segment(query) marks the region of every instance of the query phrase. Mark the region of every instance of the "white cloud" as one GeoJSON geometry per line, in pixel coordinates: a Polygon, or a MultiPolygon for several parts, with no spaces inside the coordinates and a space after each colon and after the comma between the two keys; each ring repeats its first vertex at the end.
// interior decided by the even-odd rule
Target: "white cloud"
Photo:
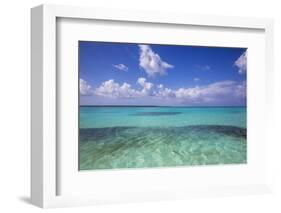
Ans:
{"type": "Polygon", "coordinates": [[[113,98],[127,98],[136,97],[138,92],[135,89],[131,88],[131,85],[127,83],[126,82],[121,85],[120,85],[117,83],[112,79],[109,80],[104,82],[99,86],[99,87],[95,89],[94,93],[99,96],[101,96],[113,98]]]}
{"type": "Polygon", "coordinates": [[[243,103],[243,99],[245,102],[246,94],[246,81],[241,82],[229,81],[222,81],[203,86],[188,87],[184,87],[176,89],[168,88],[161,84],[156,87],[151,83],[144,78],[138,78],[137,83],[142,89],[134,89],[130,84],[126,83],[120,84],[111,79],[102,83],[99,87],[94,90],[94,94],[105,97],[112,98],[136,98],[147,97],[161,99],[165,100],[169,100],[173,103],[191,104],[202,104],[231,103],[236,101],[236,103],[243,103]]]}
{"type": "Polygon", "coordinates": [[[241,84],[237,85],[237,87],[235,91],[235,95],[238,97],[240,97],[245,98],[246,96],[246,81],[243,81],[241,84]]]}
{"type": "Polygon", "coordinates": [[[197,68],[204,71],[209,70],[212,68],[208,65],[196,65],[196,69],[197,68]]]}
{"type": "Polygon", "coordinates": [[[140,53],[139,62],[139,66],[144,69],[144,70],[148,75],[149,77],[153,77],[157,75],[163,75],[167,74],[167,69],[170,69],[174,67],[173,65],[169,64],[161,59],[161,58],[158,54],[153,51],[149,45],[139,45],[140,53]]]}
{"type": "Polygon", "coordinates": [[[149,96],[153,93],[151,93],[153,85],[153,84],[149,82],[147,82],[145,78],[138,78],[137,82],[142,88],[141,90],[133,89],[130,84],[126,83],[126,82],[121,85],[117,83],[112,79],[109,80],[102,83],[99,87],[95,89],[94,93],[99,96],[107,97],[112,98],[133,98],[149,96]]]}
{"type": "Polygon", "coordinates": [[[222,101],[227,99],[244,98],[246,95],[246,82],[238,83],[234,81],[222,81],[203,86],[198,86],[190,88],[181,88],[175,91],[175,93],[176,97],[187,103],[208,103],[222,101]]]}
{"type": "Polygon", "coordinates": [[[91,95],[93,92],[91,86],[89,85],[88,84],[85,80],[81,79],[80,80],[80,94],[83,95],[91,95]]]}
{"type": "Polygon", "coordinates": [[[247,70],[247,51],[245,51],[234,63],[234,65],[238,67],[239,71],[238,69],[239,74],[245,74],[247,70]]]}
{"type": "Polygon", "coordinates": [[[145,95],[151,95],[151,90],[153,86],[153,84],[149,82],[147,82],[145,78],[138,78],[137,83],[141,85],[143,88],[141,91],[142,94],[145,95]]]}
{"type": "Polygon", "coordinates": [[[173,98],[177,101],[188,104],[196,104],[222,102],[225,100],[235,100],[242,99],[246,97],[246,82],[238,83],[234,81],[221,81],[204,86],[188,87],[187,88],[183,87],[175,90],[169,88],[165,88],[162,84],[158,85],[158,91],[154,93],[155,97],[165,99],[169,98],[173,98]]]}
{"type": "Polygon", "coordinates": [[[112,65],[112,66],[121,71],[128,71],[128,67],[126,65],[122,64],[114,64],[116,65],[112,65]]]}
{"type": "Polygon", "coordinates": [[[200,81],[200,78],[195,78],[192,80],[196,82],[200,81]]]}
{"type": "Polygon", "coordinates": [[[173,90],[169,88],[166,88],[161,84],[157,86],[158,90],[158,92],[155,92],[154,95],[159,98],[165,98],[163,99],[175,97],[175,94],[173,90]]]}

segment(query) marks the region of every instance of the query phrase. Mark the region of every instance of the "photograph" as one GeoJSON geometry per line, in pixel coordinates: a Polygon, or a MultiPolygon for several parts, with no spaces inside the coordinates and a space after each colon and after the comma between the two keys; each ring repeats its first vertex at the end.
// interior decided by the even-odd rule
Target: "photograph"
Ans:
{"type": "Polygon", "coordinates": [[[79,122],[78,153],[78,163],[79,171],[92,170],[123,169],[152,168],[188,166],[197,166],[243,164],[247,164],[247,47],[223,47],[144,43],[132,43],[89,41],[78,41],[78,82],[79,86],[78,97],[79,102],[78,111],[79,122]]]}

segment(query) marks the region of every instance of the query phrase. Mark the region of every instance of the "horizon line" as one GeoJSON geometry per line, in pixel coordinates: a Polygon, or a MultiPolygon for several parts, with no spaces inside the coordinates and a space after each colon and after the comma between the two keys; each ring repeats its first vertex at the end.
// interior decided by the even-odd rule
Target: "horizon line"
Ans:
{"type": "Polygon", "coordinates": [[[81,107],[248,107],[245,105],[222,105],[206,106],[199,106],[201,105],[196,106],[192,106],[176,105],[78,105],[81,107]]]}

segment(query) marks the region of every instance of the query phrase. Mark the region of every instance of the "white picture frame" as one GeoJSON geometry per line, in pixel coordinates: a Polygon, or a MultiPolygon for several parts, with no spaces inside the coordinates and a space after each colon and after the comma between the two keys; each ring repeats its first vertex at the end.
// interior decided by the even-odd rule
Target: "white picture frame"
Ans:
{"type": "MultiPolygon", "coordinates": [[[[60,18],[69,19],[111,21],[141,23],[153,23],[154,25],[177,26],[193,26],[208,27],[232,30],[246,29],[261,30],[264,34],[264,68],[261,74],[267,77],[259,80],[264,81],[265,86],[262,90],[266,97],[263,101],[266,111],[270,112],[272,108],[272,104],[273,52],[273,21],[269,19],[206,16],[198,15],[156,13],[143,11],[128,11],[107,9],[66,6],[42,5],[31,9],[31,39],[32,43],[31,50],[32,58],[31,69],[32,87],[31,95],[32,99],[31,108],[31,140],[31,199],[32,203],[43,208],[68,206],[85,205],[104,203],[129,202],[136,202],[146,200],[157,200],[174,199],[190,197],[222,195],[247,194],[270,192],[270,161],[265,161],[263,168],[257,172],[263,172],[265,177],[253,184],[243,183],[236,183],[218,186],[201,187],[194,183],[194,188],[184,188],[180,189],[174,186],[166,187],[164,183],[157,189],[153,189],[153,192],[148,189],[144,189],[142,193],[133,193],[134,189],[129,192],[124,191],[122,195],[115,191],[110,194],[110,189],[101,195],[94,195],[84,194],[74,195],[70,193],[66,195],[58,193],[58,185],[62,183],[59,175],[62,168],[58,162],[60,158],[58,150],[60,148],[57,143],[58,137],[57,127],[58,115],[58,102],[57,89],[60,83],[57,78],[57,51],[58,47],[57,38],[58,21],[60,18]]],[[[266,129],[264,136],[265,140],[263,145],[268,147],[272,114],[265,114],[262,126],[266,129]]],[[[150,169],[143,171],[146,175],[155,175],[163,173],[160,169],[150,169]]],[[[122,177],[126,179],[126,175],[134,173],[134,169],[124,173],[122,177]]],[[[169,172],[177,172],[179,175],[185,168],[178,170],[169,169],[169,172]]],[[[265,151],[260,154],[268,159],[265,151]]],[[[230,168],[230,171],[236,168],[230,168]]]]}

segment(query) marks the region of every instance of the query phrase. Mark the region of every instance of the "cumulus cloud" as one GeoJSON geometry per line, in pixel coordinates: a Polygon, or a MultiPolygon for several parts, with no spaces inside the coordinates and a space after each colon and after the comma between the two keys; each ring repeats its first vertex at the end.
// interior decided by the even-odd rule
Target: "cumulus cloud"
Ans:
{"type": "Polygon", "coordinates": [[[169,88],[164,87],[161,83],[160,85],[157,86],[158,90],[158,91],[154,93],[155,96],[159,98],[167,99],[170,98],[175,97],[175,94],[173,90],[169,88]]]}
{"type": "Polygon", "coordinates": [[[137,83],[143,87],[143,89],[141,91],[142,94],[145,95],[151,95],[151,91],[153,90],[151,90],[153,86],[153,83],[147,82],[145,78],[138,78],[137,83]]]}
{"type": "Polygon", "coordinates": [[[81,79],[80,80],[80,85],[79,83],[80,87],[80,94],[83,95],[91,95],[93,92],[91,87],[85,80],[81,79]]]}
{"type": "Polygon", "coordinates": [[[136,97],[137,95],[137,91],[131,87],[131,85],[127,83],[126,82],[121,85],[120,85],[117,83],[112,79],[109,80],[104,82],[99,86],[99,87],[95,89],[94,93],[99,96],[101,96],[113,98],[127,98],[136,97]]]}
{"type": "Polygon", "coordinates": [[[238,69],[239,74],[245,74],[247,70],[247,51],[245,51],[234,63],[234,65],[238,67],[239,71],[238,69]]]}
{"type": "Polygon", "coordinates": [[[199,86],[188,88],[181,88],[175,91],[175,96],[185,102],[190,103],[209,103],[221,101],[227,99],[231,99],[244,98],[246,95],[246,84],[245,82],[241,83],[238,83],[234,81],[222,81],[203,86],[199,86]]]}
{"type": "Polygon", "coordinates": [[[153,77],[157,75],[163,75],[167,74],[167,70],[173,68],[174,66],[162,60],[160,56],[152,50],[150,46],[148,45],[139,45],[140,52],[139,61],[139,66],[144,69],[144,70],[147,74],[149,77],[153,77]]]}
{"type": "Polygon", "coordinates": [[[240,100],[246,98],[246,82],[239,83],[234,81],[221,81],[204,86],[188,87],[184,87],[174,90],[169,88],[165,88],[162,84],[158,85],[158,90],[155,94],[155,97],[165,99],[169,99],[173,98],[177,101],[187,104],[191,104],[214,103],[223,101],[227,99],[230,100],[240,100]]]}
{"type": "Polygon", "coordinates": [[[113,67],[121,71],[128,71],[128,67],[126,65],[122,64],[116,64],[111,66],[113,66],[113,67]]]}
{"type": "Polygon", "coordinates": [[[114,79],[111,79],[102,83],[99,87],[95,89],[94,93],[99,96],[107,97],[112,98],[133,98],[149,96],[152,94],[152,90],[153,84],[149,82],[147,82],[145,78],[138,78],[137,83],[143,88],[139,90],[133,89],[131,85],[125,82],[121,85],[113,80],[114,79]]]}
{"type": "Polygon", "coordinates": [[[246,93],[246,81],[241,82],[231,81],[223,81],[217,82],[202,86],[188,87],[182,87],[177,89],[173,89],[166,87],[162,84],[157,85],[156,87],[150,82],[149,82],[144,78],[138,78],[136,84],[142,88],[137,89],[133,88],[130,84],[126,83],[120,84],[111,79],[102,83],[101,85],[94,90],[94,94],[100,96],[111,98],[138,98],[147,97],[166,100],[170,100],[169,103],[178,103],[190,105],[195,104],[214,104],[221,103],[219,104],[228,103],[245,103],[246,93]]]}

